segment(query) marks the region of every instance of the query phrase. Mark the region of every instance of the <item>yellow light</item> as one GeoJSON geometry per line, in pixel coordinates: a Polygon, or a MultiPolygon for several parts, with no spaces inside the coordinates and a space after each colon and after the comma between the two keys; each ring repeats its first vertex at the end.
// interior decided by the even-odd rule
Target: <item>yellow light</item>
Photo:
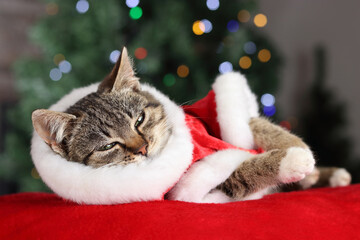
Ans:
{"type": "Polygon", "coordinates": [[[56,54],[53,59],[53,60],[56,65],[60,65],[58,64],[63,61],[64,59],[65,61],[65,56],[62,54],[56,54]]]}
{"type": "Polygon", "coordinates": [[[184,78],[188,76],[189,74],[189,68],[185,65],[180,65],[177,69],[177,73],[179,77],[184,78]]]}
{"type": "Polygon", "coordinates": [[[199,21],[195,21],[193,24],[192,29],[194,33],[194,34],[198,35],[202,35],[205,31],[205,26],[202,22],[198,20],[199,21]]]}
{"type": "Polygon", "coordinates": [[[250,18],[250,14],[249,11],[245,10],[241,10],[239,11],[237,16],[239,21],[243,23],[246,22],[248,22],[250,18]]]}
{"type": "Polygon", "coordinates": [[[251,67],[252,63],[251,59],[249,58],[251,57],[245,56],[244,56],[240,58],[239,62],[239,66],[243,69],[247,69],[251,67]]]}
{"type": "Polygon", "coordinates": [[[270,51],[266,49],[263,49],[258,52],[258,57],[259,61],[263,62],[267,62],[271,59],[271,55],[270,51]]]}
{"type": "Polygon", "coordinates": [[[46,6],[46,13],[49,15],[55,15],[57,14],[59,9],[57,4],[55,3],[48,3],[46,6]]]}
{"type": "Polygon", "coordinates": [[[31,172],[31,176],[35,179],[40,179],[40,177],[38,171],[37,172],[36,168],[32,168],[31,172]]]}
{"type": "Polygon", "coordinates": [[[258,27],[264,27],[267,23],[267,17],[263,14],[257,14],[254,18],[254,24],[258,27]]]}

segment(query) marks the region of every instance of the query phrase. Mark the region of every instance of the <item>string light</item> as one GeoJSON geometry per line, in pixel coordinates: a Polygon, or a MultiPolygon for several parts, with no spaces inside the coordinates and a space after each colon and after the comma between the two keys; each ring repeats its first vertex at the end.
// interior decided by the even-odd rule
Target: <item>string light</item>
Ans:
{"type": "Polygon", "coordinates": [[[207,0],[206,3],[207,6],[209,10],[215,11],[216,10],[219,8],[220,4],[219,0],[207,0]]]}
{"type": "Polygon", "coordinates": [[[256,46],[254,42],[250,41],[248,43],[247,41],[244,45],[244,50],[246,54],[254,54],[256,51],[256,46]]]}
{"type": "Polygon", "coordinates": [[[110,53],[109,58],[110,62],[115,63],[116,63],[121,53],[119,50],[114,50],[110,53]]]}
{"type": "Polygon", "coordinates": [[[267,23],[267,17],[263,14],[257,14],[254,18],[254,24],[258,27],[264,27],[267,23]]]}
{"type": "Polygon", "coordinates": [[[270,117],[274,115],[276,113],[276,109],[274,105],[270,106],[264,106],[263,108],[263,112],[266,116],[270,117]]]}
{"type": "Polygon", "coordinates": [[[62,62],[64,59],[65,61],[65,56],[64,55],[60,53],[61,54],[56,54],[53,59],[53,63],[54,61],[55,65],[59,65],[61,61],[62,62]]]}
{"type": "Polygon", "coordinates": [[[267,62],[271,59],[271,55],[270,51],[266,49],[263,49],[259,51],[258,56],[259,61],[263,62],[267,62]]]}
{"type": "Polygon", "coordinates": [[[32,168],[31,172],[31,176],[35,179],[40,179],[40,176],[37,170],[35,169],[37,168],[32,168]]]}
{"type": "Polygon", "coordinates": [[[244,57],[241,57],[239,61],[239,65],[242,69],[246,69],[250,68],[252,64],[252,59],[251,61],[250,57],[246,56],[242,56],[244,57]]]}
{"type": "Polygon", "coordinates": [[[189,68],[185,65],[180,65],[177,69],[177,74],[179,77],[184,78],[188,76],[189,74],[189,68]]]}
{"type": "Polygon", "coordinates": [[[194,34],[198,35],[202,35],[205,31],[205,26],[203,22],[198,20],[194,22],[192,28],[192,29],[194,33],[194,34]]]}
{"type": "Polygon", "coordinates": [[[147,50],[145,48],[141,47],[136,49],[134,54],[137,59],[141,60],[146,58],[147,54],[147,50]]]}
{"type": "Polygon", "coordinates": [[[265,94],[263,94],[261,98],[261,103],[265,106],[269,107],[273,105],[274,105],[275,101],[275,97],[271,94],[267,93],[265,94]]]}
{"type": "Polygon", "coordinates": [[[53,3],[48,3],[46,6],[46,13],[49,15],[55,15],[57,14],[59,9],[57,4],[52,2],[53,3]]]}
{"type": "Polygon", "coordinates": [[[219,65],[219,72],[223,74],[224,73],[231,72],[233,69],[233,67],[231,63],[227,61],[224,62],[219,65]]]}
{"type": "Polygon", "coordinates": [[[250,15],[249,11],[245,10],[240,10],[237,15],[239,21],[243,23],[248,22],[250,19],[250,15]]]}
{"type": "Polygon", "coordinates": [[[59,65],[59,70],[63,73],[69,73],[71,71],[72,67],[71,63],[65,60],[64,60],[60,62],[59,65]]]}
{"type": "Polygon", "coordinates": [[[53,81],[59,81],[61,79],[62,75],[61,71],[57,68],[53,68],[53,70],[52,68],[49,75],[50,77],[53,81]]]}
{"type": "Polygon", "coordinates": [[[290,131],[291,130],[291,126],[290,122],[286,121],[281,121],[280,124],[280,126],[290,131]]]}
{"type": "Polygon", "coordinates": [[[165,86],[170,87],[174,85],[176,81],[176,79],[174,75],[169,73],[170,74],[166,74],[163,79],[163,82],[165,86]]]}
{"type": "Polygon", "coordinates": [[[134,19],[135,20],[139,19],[139,17],[140,19],[143,13],[142,9],[138,6],[137,7],[131,8],[129,14],[130,18],[134,19]]]}
{"type": "Polygon", "coordinates": [[[133,8],[137,6],[138,6],[139,2],[139,0],[126,0],[126,4],[129,8],[133,8]]]}
{"type": "Polygon", "coordinates": [[[211,32],[212,28],[212,24],[209,20],[205,19],[204,19],[200,21],[204,24],[205,30],[204,28],[204,33],[208,33],[211,32]]]}
{"type": "Polygon", "coordinates": [[[79,0],[76,5],[76,10],[80,13],[82,14],[87,12],[89,8],[89,2],[85,0],[79,0]]]}
{"type": "Polygon", "coordinates": [[[228,31],[232,32],[236,32],[239,28],[239,24],[238,21],[234,20],[230,20],[227,24],[227,27],[228,31]]]}

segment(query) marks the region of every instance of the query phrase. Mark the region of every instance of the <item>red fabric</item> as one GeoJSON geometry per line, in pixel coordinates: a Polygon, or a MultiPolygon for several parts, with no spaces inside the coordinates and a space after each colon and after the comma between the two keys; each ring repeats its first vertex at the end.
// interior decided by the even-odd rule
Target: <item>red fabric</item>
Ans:
{"type": "Polygon", "coordinates": [[[190,130],[192,137],[192,141],[194,146],[193,155],[193,162],[201,159],[215,152],[220,150],[231,149],[238,149],[243,150],[249,152],[253,154],[257,154],[263,152],[261,149],[257,150],[239,148],[231,144],[221,140],[220,128],[217,119],[216,105],[215,98],[215,94],[213,90],[211,90],[206,97],[202,99],[191,105],[186,105],[182,107],[186,115],[186,123],[190,130]]]}
{"type": "Polygon", "coordinates": [[[53,194],[39,193],[26,193],[4,196],[0,197],[0,239],[147,239],[280,239],[360,239],[360,185],[353,185],[345,188],[328,188],[269,195],[263,199],[223,204],[200,204],[171,201],[143,202],[110,206],[92,205],[79,205],[75,203],[65,201],[53,194]]]}

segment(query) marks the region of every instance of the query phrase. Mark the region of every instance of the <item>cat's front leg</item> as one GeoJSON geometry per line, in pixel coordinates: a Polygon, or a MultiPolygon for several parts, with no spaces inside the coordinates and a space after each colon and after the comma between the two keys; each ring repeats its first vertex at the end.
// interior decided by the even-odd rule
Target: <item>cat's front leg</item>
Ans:
{"type": "Polygon", "coordinates": [[[288,149],[274,149],[258,155],[254,156],[240,164],[238,168],[221,184],[217,188],[222,191],[228,196],[237,200],[242,200],[260,198],[265,194],[267,194],[269,189],[283,183],[289,183],[298,181],[302,179],[314,169],[315,162],[311,152],[307,149],[296,147],[292,147],[288,149]]]}

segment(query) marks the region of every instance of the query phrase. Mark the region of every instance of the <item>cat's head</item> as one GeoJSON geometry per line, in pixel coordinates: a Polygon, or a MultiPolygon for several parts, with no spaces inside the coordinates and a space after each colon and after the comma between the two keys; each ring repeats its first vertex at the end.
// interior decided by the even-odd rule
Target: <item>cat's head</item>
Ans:
{"type": "Polygon", "coordinates": [[[148,157],[155,156],[163,149],[171,134],[171,126],[161,103],[150,94],[141,90],[139,80],[135,75],[131,62],[127,54],[126,48],[124,48],[120,57],[112,71],[100,84],[97,91],[88,95],[81,99],[64,112],[58,112],[42,109],[34,111],[32,115],[33,126],[38,134],[54,151],[68,160],[81,163],[95,167],[99,167],[109,164],[120,164],[125,165],[130,163],[143,161],[148,157]]]}

